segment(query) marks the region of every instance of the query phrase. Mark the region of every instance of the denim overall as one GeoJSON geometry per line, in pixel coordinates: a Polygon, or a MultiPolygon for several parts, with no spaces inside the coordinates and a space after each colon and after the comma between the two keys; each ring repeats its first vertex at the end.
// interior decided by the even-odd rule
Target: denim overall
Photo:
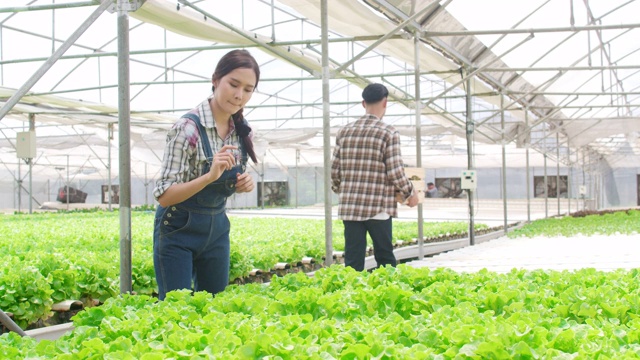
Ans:
{"type": "MultiPolygon", "coordinates": [[[[154,265],[158,287],[158,299],[163,300],[167,292],[178,289],[192,289],[192,280],[194,291],[207,291],[213,294],[223,291],[229,282],[230,254],[230,242],[229,238],[230,224],[225,211],[226,199],[235,192],[237,174],[244,172],[247,159],[246,152],[242,146],[242,157],[241,162],[229,170],[224,171],[221,177],[185,201],[165,208],[159,205],[155,216],[154,227],[154,265]]],[[[207,134],[198,117],[193,114],[187,114],[182,117],[188,117],[196,123],[199,129],[201,142],[206,156],[209,161],[204,165],[203,174],[209,171],[213,155],[207,134]]]]}

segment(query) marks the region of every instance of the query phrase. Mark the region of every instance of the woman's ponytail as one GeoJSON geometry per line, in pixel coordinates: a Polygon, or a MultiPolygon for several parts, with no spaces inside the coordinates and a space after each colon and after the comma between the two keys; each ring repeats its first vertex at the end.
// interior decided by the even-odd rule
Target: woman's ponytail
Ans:
{"type": "Polygon", "coordinates": [[[243,116],[243,109],[241,109],[232,116],[234,122],[235,130],[241,140],[245,150],[251,158],[253,162],[257,164],[257,158],[253,147],[253,143],[251,137],[249,136],[252,130],[248,123],[243,116]]]}

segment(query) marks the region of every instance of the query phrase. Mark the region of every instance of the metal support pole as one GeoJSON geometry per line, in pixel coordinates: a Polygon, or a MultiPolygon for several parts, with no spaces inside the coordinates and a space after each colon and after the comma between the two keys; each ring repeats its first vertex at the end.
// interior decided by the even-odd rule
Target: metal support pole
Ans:
{"type": "Polygon", "coordinates": [[[545,218],[548,218],[548,188],[547,167],[547,158],[546,149],[545,147],[545,152],[543,156],[544,158],[544,191],[545,211],[545,218]]]}
{"type": "Polygon", "coordinates": [[[502,163],[501,180],[503,200],[503,217],[504,221],[503,225],[504,233],[505,235],[508,231],[508,223],[507,200],[506,173],[506,160],[505,127],[504,104],[504,94],[500,94],[501,110],[501,138],[502,163]]]}
{"type": "Polygon", "coordinates": [[[118,97],[119,167],[119,209],[120,231],[120,293],[132,293],[131,229],[131,167],[130,144],[130,85],[129,62],[129,18],[128,14],[129,0],[117,0],[118,53],[118,97]]]}
{"type": "Polygon", "coordinates": [[[329,50],[328,43],[328,0],[321,0],[321,34],[322,42],[321,46],[322,52],[322,83],[323,105],[323,130],[324,162],[324,196],[325,218],[325,266],[330,266],[333,262],[332,223],[331,182],[331,163],[330,122],[330,91],[329,86],[330,79],[329,58],[328,54],[329,50]]]}
{"type": "Polygon", "coordinates": [[[571,186],[573,179],[572,180],[573,172],[573,167],[571,162],[570,161],[569,167],[569,171],[567,183],[567,200],[568,198],[567,206],[568,206],[567,210],[567,214],[571,214],[571,199],[573,195],[572,186],[571,186]]]}
{"type": "Polygon", "coordinates": [[[70,201],[69,202],[70,194],[69,188],[70,182],[70,170],[69,165],[70,167],[69,155],[66,155],[67,160],[66,163],[66,169],[67,175],[66,173],[65,190],[66,206],[66,210],[69,211],[70,209],[70,205],[69,207],[70,201]]]}
{"type": "Polygon", "coordinates": [[[22,186],[21,167],[21,159],[18,159],[18,168],[17,170],[18,174],[16,182],[17,182],[17,198],[18,204],[17,209],[18,207],[18,212],[21,212],[21,198],[22,186]]]}
{"type": "Polygon", "coordinates": [[[300,149],[296,149],[295,166],[296,171],[295,172],[295,208],[299,207],[298,206],[298,200],[299,192],[298,194],[299,174],[299,165],[300,149]]]}
{"type": "MultiPolygon", "coordinates": [[[[32,177],[33,169],[33,158],[29,158],[28,160],[29,168],[29,198],[28,196],[29,202],[29,214],[33,213],[32,205],[33,201],[32,202],[33,194],[33,181],[32,177]]],[[[35,132],[35,114],[31,113],[29,115],[29,130],[35,132]]]]}
{"type": "Polygon", "coordinates": [[[527,208],[527,222],[531,222],[531,187],[530,180],[531,182],[530,175],[530,152],[529,154],[531,138],[530,135],[531,131],[528,125],[529,121],[528,115],[529,111],[527,107],[525,110],[525,128],[528,133],[528,138],[525,145],[526,171],[526,186],[527,208]]]}
{"type": "Polygon", "coordinates": [[[261,164],[261,177],[260,190],[261,188],[260,197],[260,203],[261,209],[264,209],[265,205],[265,167],[265,163],[264,158],[261,164]]]}
{"type": "Polygon", "coordinates": [[[148,202],[148,186],[150,183],[148,180],[148,172],[147,165],[149,165],[145,162],[144,172],[145,180],[144,182],[145,186],[145,205],[146,207],[149,203],[148,202]]]}
{"type": "Polygon", "coordinates": [[[0,310],[0,323],[2,323],[5,327],[11,331],[15,332],[21,336],[23,337],[28,335],[4,312],[5,311],[0,310]]]}
{"type": "MultiPolygon", "coordinates": [[[[466,82],[466,137],[467,143],[468,165],[468,170],[474,170],[473,151],[473,143],[474,123],[472,113],[471,83],[471,77],[467,77],[466,82]]],[[[474,218],[475,214],[473,198],[474,194],[473,190],[469,189],[467,190],[468,196],[469,220],[469,237],[470,245],[475,245],[475,231],[474,218]]]]}
{"type": "Polygon", "coordinates": [[[548,189],[547,166],[547,138],[546,127],[547,126],[543,125],[543,135],[542,139],[544,140],[543,157],[544,162],[543,164],[544,178],[543,176],[544,182],[544,194],[545,214],[545,218],[548,218],[548,189]]]}
{"type": "Polygon", "coordinates": [[[591,174],[589,168],[588,157],[587,159],[588,154],[588,150],[585,149],[583,152],[583,163],[582,165],[583,183],[585,190],[583,197],[583,210],[587,210],[587,200],[590,199],[592,193],[591,182],[591,174]]]}
{"type": "Polygon", "coordinates": [[[557,214],[560,215],[561,213],[560,189],[560,156],[559,147],[560,149],[559,140],[559,131],[557,131],[556,134],[556,167],[557,171],[556,180],[556,186],[557,208],[557,214]]]}
{"type": "Polygon", "coordinates": [[[111,122],[108,126],[108,157],[107,161],[108,161],[107,167],[108,177],[108,182],[107,186],[108,186],[107,192],[108,200],[108,210],[112,212],[112,170],[111,172],[112,167],[111,150],[112,147],[111,142],[113,138],[113,125],[111,122]]]}
{"type": "MultiPolygon", "coordinates": [[[[422,168],[421,141],[421,110],[422,106],[421,101],[420,60],[419,54],[421,42],[418,34],[414,34],[414,41],[415,67],[414,72],[415,94],[415,110],[416,132],[416,168],[422,168]]],[[[419,203],[417,207],[418,217],[418,259],[422,260],[424,256],[424,251],[423,247],[424,239],[423,204],[419,203]]],[[[418,191],[418,188],[413,190],[418,191]]]]}

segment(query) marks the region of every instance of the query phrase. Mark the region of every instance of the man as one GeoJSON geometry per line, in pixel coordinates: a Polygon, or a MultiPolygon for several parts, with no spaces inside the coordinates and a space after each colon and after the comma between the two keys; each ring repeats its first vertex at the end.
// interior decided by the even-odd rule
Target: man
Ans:
{"type": "Polygon", "coordinates": [[[383,123],[382,118],[386,112],[388,92],[387,88],[381,84],[371,84],[364,88],[362,95],[365,114],[360,119],[345,126],[337,134],[331,169],[332,191],[339,195],[339,205],[338,214],[344,225],[345,247],[345,265],[360,271],[364,270],[364,261],[366,250],[367,231],[373,240],[374,256],[378,266],[396,265],[392,241],[392,217],[397,217],[397,201],[414,208],[418,203],[418,193],[405,174],[401,155],[399,134],[393,126],[383,123]]]}
{"type": "Polygon", "coordinates": [[[438,197],[438,190],[432,182],[428,182],[427,185],[426,197],[430,198],[434,198],[438,197]]]}

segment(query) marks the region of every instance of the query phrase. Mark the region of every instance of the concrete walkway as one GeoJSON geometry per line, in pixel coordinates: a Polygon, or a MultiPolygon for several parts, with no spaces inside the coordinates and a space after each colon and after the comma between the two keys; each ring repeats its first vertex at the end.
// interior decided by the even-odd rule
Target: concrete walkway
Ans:
{"type": "Polygon", "coordinates": [[[593,268],[605,271],[609,271],[621,268],[626,269],[640,268],[640,235],[618,235],[608,236],[598,235],[590,236],[562,237],[508,238],[504,236],[494,240],[441,254],[421,260],[409,262],[409,266],[434,268],[445,267],[460,272],[474,272],[485,268],[491,271],[502,273],[509,272],[512,268],[523,269],[575,270],[582,268],[593,268]]]}

